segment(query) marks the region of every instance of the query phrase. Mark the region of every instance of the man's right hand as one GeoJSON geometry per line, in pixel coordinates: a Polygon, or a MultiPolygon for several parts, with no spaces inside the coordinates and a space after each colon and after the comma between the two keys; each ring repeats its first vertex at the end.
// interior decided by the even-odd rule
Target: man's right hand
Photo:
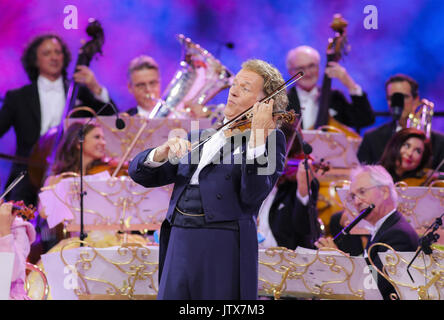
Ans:
{"type": "Polygon", "coordinates": [[[180,158],[184,155],[191,150],[191,143],[187,140],[177,137],[175,137],[170,139],[160,146],[155,149],[156,150],[153,159],[156,162],[163,162],[167,160],[167,159],[180,158]]]}

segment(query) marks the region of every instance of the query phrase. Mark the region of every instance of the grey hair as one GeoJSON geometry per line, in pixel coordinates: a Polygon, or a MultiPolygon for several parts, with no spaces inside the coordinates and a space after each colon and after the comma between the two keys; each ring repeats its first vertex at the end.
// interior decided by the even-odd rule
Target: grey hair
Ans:
{"type": "Polygon", "coordinates": [[[318,63],[320,62],[320,56],[319,52],[315,49],[309,46],[305,45],[301,45],[288,51],[286,58],[286,64],[287,70],[290,69],[291,65],[291,61],[299,54],[303,53],[304,51],[306,54],[310,54],[312,55],[316,58],[318,63]]]}
{"type": "Polygon", "coordinates": [[[351,174],[351,179],[354,180],[356,176],[362,173],[368,173],[370,178],[370,182],[371,182],[373,186],[385,186],[389,188],[390,192],[390,196],[393,202],[397,204],[398,195],[394,183],[392,176],[388,172],[383,166],[379,165],[363,165],[352,169],[351,174]]]}
{"type": "Polygon", "coordinates": [[[144,69],[154,69],[158,71],[159,69],[157,62],[151,57],[146,55],[140,55],[131,60],[127,73],[128,80],[130,81],[131,79],[131,74],[135,71],[141,70],[144,69]]]}
{"type": "MultiPolygon", "coordinates": [[[[254,72],[262,77],[264,81],[263,91],[266,97],[269,95],[280,86],[284,84],[285,82],[280,72],[277,68],[270,64],[262,60],[256,59],[251,59],[246,61],[242,65],[242,69],[254,72]]],[[[287,93],[285,89],[284,89],[273,97],[274,101],[273,107],[274,111],[285,111],[288,105],[288,100],[287,93]]]]}

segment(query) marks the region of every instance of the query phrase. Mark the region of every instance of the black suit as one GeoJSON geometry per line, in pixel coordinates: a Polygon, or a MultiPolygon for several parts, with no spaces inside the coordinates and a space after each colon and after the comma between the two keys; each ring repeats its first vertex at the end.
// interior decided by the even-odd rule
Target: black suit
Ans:
{"type": "Polygon", "coordinates": [[[138,114],[138,108],[136,107],[132,107],[134,108],[131,108],[126,111],[124,111],[130,115],[130,116],[134,116],[134,115],[138,114]]]}
{"type": "MultiPolygon", "coordinates": [[[[400,213],[396,211],[389,217],[383,223],[373,238],[367,243],[366,252],[373,243],[384,243],[392,247],[396,252],[414,252],[418,248],[419,242],[419,237],[414,229],[400,213]]],[[[378,273],[378,287],[384,299],[390,300],[390,294],[395,292],[395,290],[391,284],[381,276],[378,273]]],[[[387,248],[382,246],[375,246],[370,252],[372,260],[379,270],[382,270],[382,263],[377,253],[387,251],[387,248]]]]}
{"type": "MultiPolygon", "coordinates": [[[[334,117],[336,120],[345,125],[353,128],[357,130],[360,128],[368,126],[374,123],[375,119],[374,112],[365,92],[362,96],[351,95],[351,103],[347,101],[344,95],[339,90],[332,90],[330,100],[331,100],[330,107],[338,113],[334,117]]],[[[288,93],[289,104],[287,110],[293,109],[299,115],[301,111],[299,98],[295,87],[292,87],[288,93]]]]}
{"type": "MultiPolygon", "coordinates": [[[[30,156],[33,147],[38,141],[40,137],[41,123],[41,113],[40,102],[37,83],[33,82],[18,89],[8,91],[5,97],[3,106],[0,111],[0,136],[3,136],[13,126],[16,138],[16,156],[27,158],[30,156]]],[[[27,204],[31,203],[36,205],[37,188],[31,184],[27,175],[7,196],[7,200],[24,200],[27,204]]],[[[79,86],[78,98],[83,106],[89,106],[97,111],[104,103],[97,100],[91,92],[85,86],[79,86]]],[[[11,169],[9,178],[6,185],[8,185],[18,176],[20,172],[27,169],[27,165],[14,163],[11,169]]],[[[112,108],[104,108],[102,115],[109,114],[113,114],[112,108]]],[[[77,112],[72,116],[91,116],[91,114],[84,112],[77,112]]],[[[67,83],[65,83],[65,94],[67,91],[67,83]]]]}
{"type": "Polygon", "coordinates": [[[309,213],[309,207],[302,204],[296,195],[297,191],[297,182],[286,181],[279,185],[274,199],[269,211],[268,221],[271,230],[278,246],[282,246],[292,250],[299,246],[307,248],[314,248],[312,240],[319,238],[320,234],[319,224],[317,217],[316,205],[319,189],[319,181],[313,180],[311,185],[313,206],[316,212],[309,213]]]}
{"type": "MultiPolygon", "coordinates": [[[[372,129],[365,133],[357,154],[358,158],[361,163],[372,164],[378,163],[388,142],[395,132],[395,123],[392,121],[372,129]]],[[[444,135],[435,131],[432,131],[431,136],[432,151],[433,157],[432,167],[435,168],[444,158],[444,135]]]]}

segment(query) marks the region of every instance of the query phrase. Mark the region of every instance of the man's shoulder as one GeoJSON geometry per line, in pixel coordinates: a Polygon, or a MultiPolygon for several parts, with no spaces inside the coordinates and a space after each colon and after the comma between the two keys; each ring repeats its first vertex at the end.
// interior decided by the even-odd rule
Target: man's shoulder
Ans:
{"type": "Polygon", "coordinates": [[[432,138],[437,141],[444,141],[444,134],[438,131],[436,131],[432,130],[431,133],[432,138]]]}
{"type": "Polygon", "coordinates": [[[132,107],[125,111],[125,113],[129,114],[130,116],[135,115],[139,112],[138,111],[137,107],[132,107]]]}
{"type": "Polygon", "coordinates": [[[392,129],[392,124],[391,122],[387,122],[373,128],[372,128],[365,132],[364,136],[369,137],[375,137],[385,133],[390,133],[392,129]]]}
{"type": "Polygon", "coordinates": [[[18,88],[12,89],[7,91],[6,94],[7,97],[19,97],[27,94],[32,91],[32,90],[36,84],[34,83],[29,83],[18,88]]]}

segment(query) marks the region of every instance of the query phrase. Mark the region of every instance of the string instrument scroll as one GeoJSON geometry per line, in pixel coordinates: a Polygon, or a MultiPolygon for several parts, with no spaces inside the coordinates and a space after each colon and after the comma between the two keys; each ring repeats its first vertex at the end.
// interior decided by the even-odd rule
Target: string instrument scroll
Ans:
{"type": "MultiPolygon", "coordinates": [[[[329,115],[329,109],[331,102],[331,91],[332,79],[328,75],[324,73],[321,90],[319,105],[319,110],[315,125],[315,129],[322,129],[324,126],[327,130],[330,127],[338,128],[348,136],[355,138],[361,138],[354,130],[343,124],[342,124],[329,115]]],[[[343,56],[349,52],[349,48],[346,30],[348,23],[340,14],[335,14],[332,22],[330,26],[335,33],[334,38],[330,38],[327,49],[327,66],[329,62],[337,62],[341,60],[343,56]]]]}

